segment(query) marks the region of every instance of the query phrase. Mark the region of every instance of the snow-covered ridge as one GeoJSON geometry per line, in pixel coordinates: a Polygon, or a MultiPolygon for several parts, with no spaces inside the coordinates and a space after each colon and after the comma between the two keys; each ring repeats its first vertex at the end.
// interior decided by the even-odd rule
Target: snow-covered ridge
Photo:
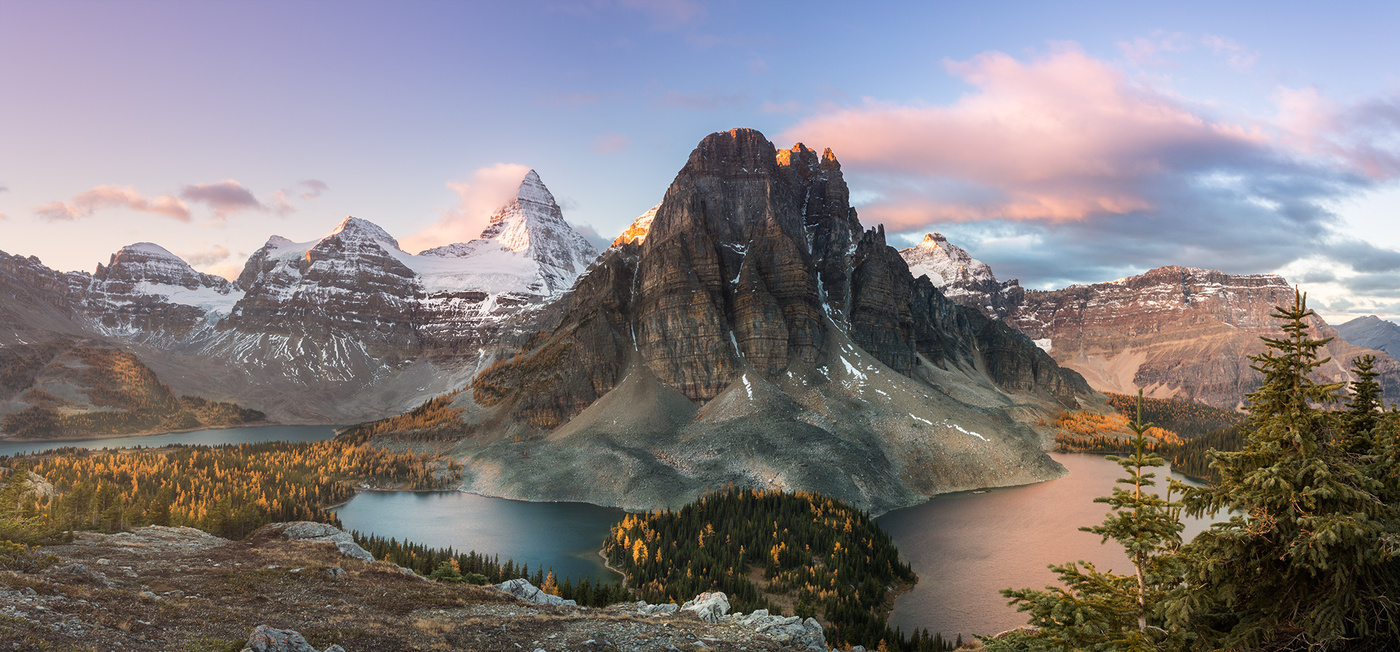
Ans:
{"type": "Polygon", "coordinates": [[[160,300],[168,303],[195,307],[206,313],[227,314],[244,294],[236,289],[225,279],[196,271],[180,257],[153,243],[141,242],[124,247],[112,255],[107,266],[99,265],[90,287],[89,303],[93,309],[100,309],[102,305],[118,306],[160,300]]]}
{"type": "Polygon", "coordinates": [[[941,233],[928,233],[919,245],[900,251],[914,277],[926,275],[935,286],[943,288],[946,296],[966,292],[965,286],[980,281],[996,282],[989,266],[979,260],[973,258],[963,249],[950,243],[941,233]]]}

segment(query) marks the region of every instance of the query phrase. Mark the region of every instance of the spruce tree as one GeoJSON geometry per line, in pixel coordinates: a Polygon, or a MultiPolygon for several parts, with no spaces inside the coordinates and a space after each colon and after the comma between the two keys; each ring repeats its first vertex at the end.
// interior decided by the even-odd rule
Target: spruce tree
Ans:
{"type": "Polygon", "coordinates": [[[1181,549],[1188,569],[1184,586],[1169,604],[1172,622],[1186,630],[1195,649],[1383,649],[1397,642],[1395,550],[1395,506],[1382,499],[1383,484],[1369,474],[1374,461],[1350,449],[1367,447],[1348,426],[1357,422],[1351,415],[1322,408],[1336,402],[1341,383],[1315,382],[1309,374],[1329,360],[1317,358],[1327,340],[1310,336],[1305,295],[1295,293],[1293,306],[1277,309],[1274,316],[1284,322],[1282,338],[1263,338],[1268,350],[1251,358],[1265,379],[1260,389],[1250,395],[1244,449],[1234,453],[1216,452],[1211,456],[1220,480],[1214,486],[1189,490],[1184,498],[1190,515],[1231,515],[1181,549]]]}
{"type": "Polygon", "coordinates": [[[1047,587],[1047,591],[1003,589],[1002,594],[1021,611],[1030,612],[1030,624],[1040,628],[1034,633],[989,642],[989,649],[1007,648],[1097,650],[1153,650],[1173,638],[1162,626],[1161,603],[1168,590],[1179,583],[1180,571],[1171,553],[1180,545],[1179,503],[1152,493],[1156,475],[1146,470],[1166,465],[1163,458],[1147,451],[1147,432],[1154,424],[1142,422],[1142,394],[1139,390],[1136,416],[1128,425],[1134,433],[1133,454],[1125,457],[1107,456],[1124,468],[1125,476],[1116,480],[1112,495],[1095,499],[1113,508],[1101,525],[1079,529],[1101,535],[1104,542],[1112,539],[1122,546],[1135,567],[1132,576],[1100,571],[1089,561],[1051,566],[1064,587],[1047,587]]]}

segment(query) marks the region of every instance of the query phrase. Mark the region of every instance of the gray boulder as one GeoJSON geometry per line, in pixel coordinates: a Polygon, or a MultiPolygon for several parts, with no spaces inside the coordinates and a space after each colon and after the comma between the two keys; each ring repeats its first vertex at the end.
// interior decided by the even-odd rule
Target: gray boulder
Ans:
{"type": "Polygon", "coordinates": [[[333,526],[327,524],[306,521],[272,524],[265,527],[280,531],[281,535],[288,540],[320,541],[334,544],[342,555],[370,562],[375,561],[373,555],[357,544],[351,535],[333,526]]]}
{"type": "Polygon", "coordinates": [[[252,632],[246,642],[242,652],[346,652],[339,644],[332,644],[323,651],[319,651],[308,643],[301,634],[293,630],[278,630],[265,625],[259,625],[252,632]]]}
{"type": "Polygon", "coordinates": [[[712,623],[720,622],[730,609],[730,605],[725,594],[721,592],[709,592],[700,594],[680,607],[680,611],[691,611],[697,614],[702,620],[712,623]]]}
{"type": "Polygon", "coordinates": [[[519,578],[498,584],[493,587],[530,603],[555,606],[577,606],[576,601],[563,599],[559,597],[545,593],[523,578],[519,578]]]}

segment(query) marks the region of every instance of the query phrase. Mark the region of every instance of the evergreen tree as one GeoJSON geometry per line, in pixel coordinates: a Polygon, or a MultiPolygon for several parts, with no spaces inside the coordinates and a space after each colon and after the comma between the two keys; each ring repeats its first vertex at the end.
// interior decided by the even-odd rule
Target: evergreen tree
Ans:
{"type": "Polygon", "coordinates": [[[1003,589],[1002,594],[1021,611],[1030,611],[1030,624],[1038,626],[1040,631],[1003,641],[988,641],[990,649],[1015,647],[1087,650],[1152,650],[1171,637],[1162,627],[1161,603],[1170,588],[1178,584],[1181,572],[1171,553],[1180,545],[1179,503],[1152,493],[1156,475],[1145,470],[1166,465],[1163,458],[1147,451],[1147,433],[1154,425],[1142,422],[1142,395],[1139,391],[1137,415],[1128,425],[1134,434],[1133,454],[1125,457],[1107,456],[1126,471],[1111,495],[1095,499],[1113,508],[1101,525],[1081,528],[1121,544],[1132,561],[1135,573],[1127,575],[1099,571],[1092,563],[1082,562],[1051,566],[1064,586],[1042,591],[1031,589],[1003,589]]]}
{"type": "MultiPolygon", "coordinates": [[[[1216,452],[1212,464],[1220,479],[1214,486],[1189,490],[1184,500],[1191,515],[1232,514],[1181,549],[1188,568],[1185,585],[1169,606],[1173,623],[1187,631],[1193,648],[1260,649],[1395,649],[1400,640],[1397,598],[1400,594],[1395,558],[1397,539],[1395,505],[1383,499],[1384,485],[1370,473],[1377,467],[1366,440],[1375,436],[1351,429],[1365,420],[1354,414],[1321,409],[1336,401],[1341,384],[1314,382],[1309,373],[1329,360],[1317,358],[1327,340],[1310,337],[1306,320],[1312,316],[1304,295],[1296,294],[1293,306],[1276,310],[1274,317],[1283,320],[1284,337],[1264,339],[1268,351],[1251,359],[1264,376],[1263,387],[1250,395],[1243,451],[1231,453],[1216,452]]],[[[1363,412],[1370,412],[1365,375],[1352,405],[1363,412]]]]}

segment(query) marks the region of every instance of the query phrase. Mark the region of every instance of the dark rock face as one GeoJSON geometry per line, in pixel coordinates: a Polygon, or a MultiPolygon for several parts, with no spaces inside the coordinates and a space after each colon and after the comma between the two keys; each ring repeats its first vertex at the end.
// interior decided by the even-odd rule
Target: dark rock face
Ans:
{"type": "Polygon", "coordinates": [[[699,404],[714,399],[749,368],[771,383],[791,374],[810,376],[836,328],[891,368],[912,376],[921,358],[940,366],[985,367],[995,381],[1009,391],[1035,393],[1064,403],[1089,390],[1080,377],[1061,369],[1025,337],[943,297],[927,280],[914,280],[897,252],[886,245],[882,228],[862,232],[836,157],[828,150],[820,156],[800,143],[789,150],[777,150],[755,130],[738,129],[704,138],[666,194],[642,243],[616,246],[575,288],[557,328],[541,331],[521,355],[483,372],[474,383],[477,400],[490,405],[507,400],[516,416],[544,429],[560,425],[617,385],[628,356],[635,352],[659,381],[699,404]]]}

